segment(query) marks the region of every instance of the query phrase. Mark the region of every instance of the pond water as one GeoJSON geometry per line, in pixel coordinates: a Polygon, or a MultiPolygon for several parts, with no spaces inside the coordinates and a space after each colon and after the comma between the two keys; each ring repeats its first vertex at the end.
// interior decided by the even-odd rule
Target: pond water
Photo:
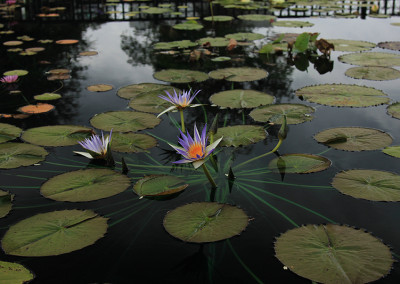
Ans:
{"type": "MultiPolygon", "coordinates": [[[[37,103],[33,96],[54,91],[63,96],[57,101],[45,101],[56,107],[48,113],[35,114],[23,119],[0,117],[0,123],[12,124],[24,130],[47,125],[77,125],[91,128],[100,133],[89,121],[96,115],[112,111],[133,111],[128,100],[117,96],[117,91],[127,85],[146,83],[168,84],[180,89],[201,90],[195,102],[204,105],[184,110],[185,124],[192,135],[195,123],[201,130],[206,122],[209,127],[218,113],[218,127],[241,125],[257,125],[265,128],[268,135],[259,142],[239,147],[218,147],[215,156],[219,169],[217,173],[208,160],[208,166],[218,185],[213,198],[210,184],[200,168],[195,171],[191,165],[177,166],[171,163],[181,158],[167,143],[178,144],[180,116],[178,112],[161,115],[161,123],[154,128],[137,131],[157,138],[157,145],[144,152],[134,153],[112,152],[116,163],[115,171],[121,172],[123,157],[127,164],[132,185],[122,193],[99,200],[86,202],[62,202],[45,198],[40,191],[41,185],[54,176],[76,170],[97,167],[86,158],[72,153],[83,150],[78,144],[60,147],[44,147],[49,153],[45,160],[34,165],[12,169],[0,169],[0,188],[14,195],[12,211],[0,220],[0,235],[2,239],[12,225],[37,214],[63,210],[91,210],[108,219],[107,233],[91,245],[72,252],[55,256],[18,256],[0,251],[0,261],[20,263],[35,274],[34,283],[294,283],[308,283],[312,281],[292,272],[275,256],[274,243],[280,235],[304,224],[339,224],[367,231],[390,247],[394,261],[400,256],[400,228],[397,223],[400,210],[398,202],[371,201],[343,194],[330,185],[336,174],[349,169],[366,169],[400,173],[399,160],[382,152],[382,148],[366,151],[343,151],[318,143],[313,136],[324,130],[339,127],[361,127],[379,129],[393,138],[391,146],[400,144],[400,121],[387,113],[387,106],[400,100],[399,79],[380,81],[351,78],[344,73],[353,66],[339,61],[338,57],[351,52],[332,51],[330,57],[306,57],[291,63],[288,54],[259,54],[258,50],[275,36],[282,33],[320,33],[318,38],[354,40],[375,43],[397,41],[400,27],[390,24],[400,22],[400,17],[355,19],[324,17],[298,18],[294,20],[312,22],[312,27],[281,27],[272,25],[269,21],[245,21],[237,18],[228,22],[197,21],[205,26],[202,30],[180,31],[171,27],[183,20],[154,15],[140,20],[103,22],[76,22],[44,20],[32,22],[5,22],[5,29],[13,30],[14,34],[0,35],[3,43],[24,35],[35,39],[23,43],[22,48],[42,46],[46,49],[30,57],[8,51],[9,46],[1,46],[1,72],[19,69],[30,71],[27,75],[21,76],[14,89],[4,83],[1,90],[0,114],[17,114],[17,109],[29,103],[37,103]],[[278,156],[273,154],[236,169],[239,164],[273,149],[278,142],[279,125],[257,122],[249,115],[253,108],[245,109],[220,108],[210,104],[209,96],[230,89],[256,90],[275,96],[274,104],[302,104],[314,108],[313,119],[307,122],[289,125],[289,132],[278,151],[280,155],[296,153],[320,155],[333,162],[326,170],[308,174],[282,173],[271,170],[267,165],[278,156]],[[188,203],[211,201],[239,206],[249,217],[249,224],[243,232],[228,239],[215,242],[198,243],[184,242],[170,235],[162,226],[166,213],[188,203]],[[295,93],[300,88],[322,84],[347,84],[371,87],[380,90],[390,98],[389,103],[366,107],[337,107],[301,100],[295,93]],[[183,40],[195,41],[204,37],[221,37],[236,32],[258,33],[264,36],[248,46],[237,46],[231,50],[224,48],[209,48],[214,54],[202,54],[198,60],[190,60],[190,54],[179,51],[169,53],[152,48],[155,43],[183,40]],[[208,72],[227,67],[251,67],[265,70],[270,74],[265,78],[248,82],[234,82],[209,78],[203,82],[169,83],[155,79],[154,73],[166,69],[184,69],[208,72]],[[181,177],[189,185],[181,194],[165,199],[140,198],[131,188],[143,175],[164,174],[181,177]],[[46,80],[50,69],[69,68],[71,78],[64,80],[46,80]],[[78,43],[69,45],[39,44],[38,39],[78,39],[78,43]],[[112,91],[90,92],[87,87],[98,84],[112,85],[112,91]],[[217,62],[210,60],[218,55],[231,57],[231,61],[217,62]],[[227,182],[229,165],[233,166],[234,182],[227,182]],[[98,55],[84,56],[78,54],[85,51],[96,51],[98,55]],[[22,92],[9,93],[16,89],[22,92]]],[[[400,283],[399,264],[395,261],[389,274],[376,283],[400,283]]],[[[382,52],[399,55],[399,51],[373,47],[370,52],[382,52]]],[[[249,13],[235,10],[236,15],[249,13]]],[[[24,142],[18,138],[12,142],[24,142]]]]}

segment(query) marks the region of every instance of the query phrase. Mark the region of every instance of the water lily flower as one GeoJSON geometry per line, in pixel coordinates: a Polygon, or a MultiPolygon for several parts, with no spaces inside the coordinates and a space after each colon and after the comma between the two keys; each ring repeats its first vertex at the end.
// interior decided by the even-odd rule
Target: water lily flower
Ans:
{"type": "Polygon", "coordinates": [[[10,83],[15,83],[18,79],[18,75],[9,75],[2,77],[0,80],[3,83],[12,84],[10,83]]]}
{"type": "Polygon", "coordinates": [[[171,103],[173,105],[162,112],[156,117],[158,117],[167,112],[177,109],[177,110],[181,110],[187,107],[194,107],[201,106],[201,104],[191,104],[193,100],[196,96],[201,90],[194,91],[192,95],[191,94],[191,90],[187,91],[183,90],[182,92],[177,93],[175,89],[174,90],[174,94],[172,95],[167,91],[164,92],[168,95],[166,96],[160,95],[159,97],[171,103]]]}
{"type": "Polygon", "coordinates": [[[109,135],[105,139],[103,132],[101,134],[101,138],[99,135],[93,134],[91,138],[87,138],[83,141],[78,141],[78,142],[81,146],[87,150],[87,152],[80,152],[74,151],[74,153],[84,156],[90,159],[107,159],[107,158],[111,153],[110,149],[109,149],[112,137],[112,130],[111,130],[109,135]]]}
{"type": "Polygon", "coordinates": [[[7,0],[6,3],[7,5],[11,5],[16,4],[16,0],[7,0]]]}

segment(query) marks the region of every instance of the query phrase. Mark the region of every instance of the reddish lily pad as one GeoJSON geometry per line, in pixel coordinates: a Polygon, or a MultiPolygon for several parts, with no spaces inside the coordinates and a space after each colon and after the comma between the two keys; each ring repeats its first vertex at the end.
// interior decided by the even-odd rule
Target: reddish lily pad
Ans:
{"type": "Polygon", "coordinates": [[[62,39],[64,40],[59,40],[54,43],[58,44],[63,45],[68,45],[75,44],[79,42],[79,40],[73,39],[62,39]]]}
{"type": "Polygon", "coordinates": [[[39,103],[35,105],[27,105],[19,108],[18,111],[29,114],[36,114],[45,113],[50,111],[54,109],[55,107],[54,105],[43,103],[39,103]]]}
{"type": "Polygon", "coordinates": [[[92,85],[87,87],[87,91],[88,90],[92,92],[105,92],[113,89],[113,87],[112,85],[104,84],[95,84],[97,85],[92,85]]]}

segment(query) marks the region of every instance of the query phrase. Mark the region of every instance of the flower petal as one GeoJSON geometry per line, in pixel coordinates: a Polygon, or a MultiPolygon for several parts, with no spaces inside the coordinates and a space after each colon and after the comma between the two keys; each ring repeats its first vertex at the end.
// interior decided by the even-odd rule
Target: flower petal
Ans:
{"type": "Polygon", "coordinates": [[[90,159],[94,159],[94,157],[88,153],[86,152],[84,152],[72,151],[76,154],[81,155],[86,157],[90,159]]]}
{"type": "Polygon", "coordinates": [[[213,143],[207,146],[206,149],[206,155],[208,155],[210,153],[216,148],[223,138],[222,136],[221,138],[220,138],[213,143]]]}
{"type": "Polygon", "coordinates": [[[157,117],[159,117],[163,114],[167,112],[171,111],[175,109],[176,109],[178,108],[174,105],[175,106],[172,106],[166,109],[157,115],[157,117]]]}
{"type": "Polygon", "coordinates": [[[196,169],[205,163],[206,160],[204,159],[200,159],[202,160],[199,160],[192,162],[192,164],[194,167],[196,169]]]}

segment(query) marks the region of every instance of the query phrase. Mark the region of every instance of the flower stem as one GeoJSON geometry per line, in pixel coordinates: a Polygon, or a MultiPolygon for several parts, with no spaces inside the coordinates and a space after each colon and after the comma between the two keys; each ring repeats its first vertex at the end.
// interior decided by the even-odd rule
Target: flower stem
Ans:
{"type": "Polygon", "coordinates": [[[215,182],[210,173],[205,164],[202,164],[202,167],[206,176],[211,184],[213,188],[217,188],[217,186],[215,182]]]}
{"type": "Polygon", "coordinates": [[[184,134],[185,131],[185,127],[184,118],[183,109],[179,109],[181,120],[181,129],[184,134]]]}

